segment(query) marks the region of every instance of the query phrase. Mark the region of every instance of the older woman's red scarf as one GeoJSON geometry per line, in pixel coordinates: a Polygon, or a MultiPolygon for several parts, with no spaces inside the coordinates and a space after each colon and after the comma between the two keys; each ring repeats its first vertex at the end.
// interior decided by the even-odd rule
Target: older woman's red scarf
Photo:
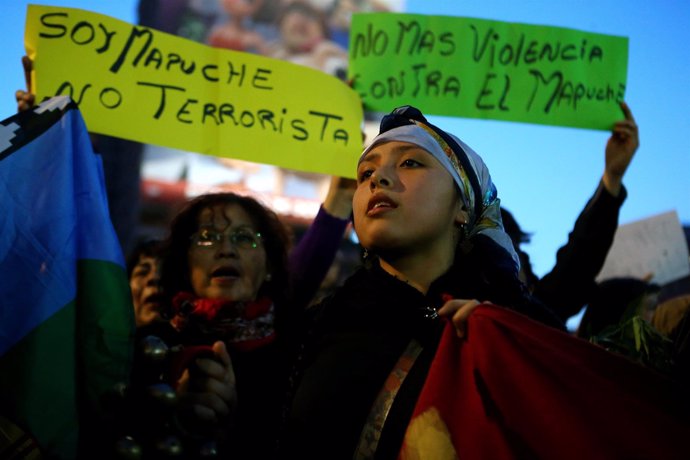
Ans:
{"type": "Polygon", "coordinates": [[[266,297],[261,298],[253,302],[237,302],[220,299],[199,298],[188,292],[180,292],[173,299],[173,316],[171,323],[176,330],[198,336],[199,342],[204,342],[203,338],[207,337],[206,343],[210,344],[216,340],[222,340],[231,349],[242,351],[251,351],[271,343],[275,340],[274,317],[274,306],[272,300],[266,297]]]}

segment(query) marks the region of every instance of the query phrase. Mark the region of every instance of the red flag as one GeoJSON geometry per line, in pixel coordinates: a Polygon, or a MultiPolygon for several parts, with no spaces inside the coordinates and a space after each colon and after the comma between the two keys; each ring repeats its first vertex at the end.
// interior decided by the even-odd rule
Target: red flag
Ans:
{"type": "Polygon", "coordinates": [[[447,325],[407,431],[399,458],[524,459],[687,459],[690,430],[688,406],[680,387],[665,377],[628,360],[582,340],[544,326],[514,312],[483,304],[469,317],[466,339],[458,339],[451,324],[447,325]]]}

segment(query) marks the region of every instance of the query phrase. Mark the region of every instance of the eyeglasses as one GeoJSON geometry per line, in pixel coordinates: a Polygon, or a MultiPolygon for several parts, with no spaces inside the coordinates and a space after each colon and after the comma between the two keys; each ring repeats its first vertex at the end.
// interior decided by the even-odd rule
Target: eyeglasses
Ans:
{"type": "MultiPolygon", "coordinates": [[[[257,248],[262,240],[261,232],[254,233],[246,229],[239,229],[227,235],[232,244],[237,248],[246,249],[253,249],[257,248]]],[[[220,245],[226,235],[224,233],[209,229],[204,229],[192,235],[190,239],[195,246],[202,248],[214,248],[220,245]]]]}

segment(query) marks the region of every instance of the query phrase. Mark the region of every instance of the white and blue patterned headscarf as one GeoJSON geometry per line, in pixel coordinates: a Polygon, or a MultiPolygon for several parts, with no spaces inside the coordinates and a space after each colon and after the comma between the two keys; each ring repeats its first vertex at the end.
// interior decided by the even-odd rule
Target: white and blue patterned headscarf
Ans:
{"type": "Polygon", "coordinates": [[[500,201],[497,196],[497,191],[492,181],[487,167],[479,155],[458,138],[429,123],[419,110],[410,106],[403,106],[386,115],[381,122],[379,133],[361,155],[360,160],[376,145],[389,141],[407,142],[418,146],[428,152],[445,167],[452,177],[459,189],[462,201],[470,215],[466,230],[466,238],[470,239],[475,236],[481,234],[490,238],[508,252],[519,271],[519,260],[510,238],[504,230],[500,213],[500,201]]]}

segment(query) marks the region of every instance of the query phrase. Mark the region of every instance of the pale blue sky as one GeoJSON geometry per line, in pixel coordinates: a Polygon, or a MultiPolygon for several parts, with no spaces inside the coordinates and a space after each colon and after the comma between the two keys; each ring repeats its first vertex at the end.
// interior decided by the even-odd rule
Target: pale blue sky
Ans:
{"type": "MultiPolygon", "coordinates": [[[[520,1],[504,0],[460,1],[407,0],[407,10],[411,12],[473,17],[580,29],[585,31],[624,36],[630,38],[628,81],[626,98],[640,126],[641,145],[624,181],[630,195],[621,212],[621,224],[675,209],[684,225],[690,225],[690,147],[685,136],[690,130],[690,3],[686,0],[664,0],[656,2],[637,0],[520,1]]],[[[606,132],[493,121],[432,117],[433,122],[459,136],[479,153],[488,164],[505,206],[512,211],[523,229],[534,233],[532,243],[524,248],[530,253],[536,274],[542,275],[554,265],[556,249],[564,243],[576,217],[596,187],[604,166],[604,147],[608,136],[606,132]]],[[[14,90],[24,87],[20,58],[23,54],[23,31],[27,0],[0,0],[0,60],[3,64],[0,81],[4,94],[0,98],[0,119],[15,112],[14,90]]],[[[56,0],[30,2],[88,9],[135,23],[136,0],[56,0]]]]}

